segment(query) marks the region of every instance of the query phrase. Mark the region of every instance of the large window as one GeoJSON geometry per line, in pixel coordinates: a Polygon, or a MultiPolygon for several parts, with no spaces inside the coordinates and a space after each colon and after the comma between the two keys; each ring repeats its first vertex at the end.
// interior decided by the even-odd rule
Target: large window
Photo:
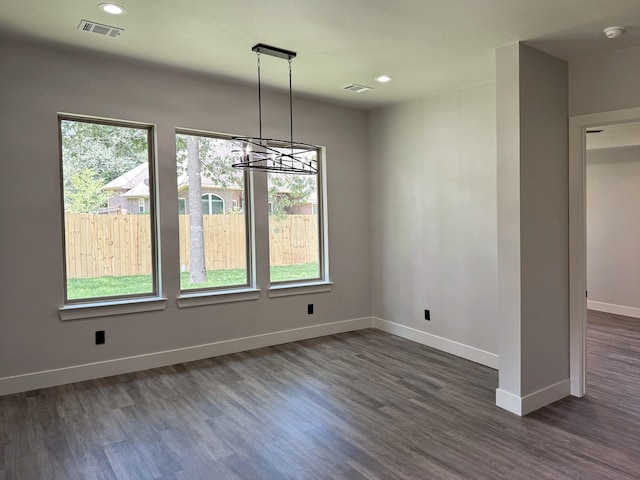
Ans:
{"type": "Polygon", "coordinates": [[[250,282],[247,216],[245,211],[246,201],[246,175],[244,171],[233,168],[234,159],[231,154],[234,148],[230,140],[212,135],[189,132],[177,132],[176,137],[176,151],[178,182],[181,279],[180,284],[182,291],[204,290],[248,286],[250,282]]]}
{"type": "Polygon", "coordinates": [[[157,295],[155,234],[152,126],[61,116],[59,120],[64,215],[65,283],[65,304],[120,297],[157,295]]]}
{"type": "MultiPolygon", "coordinates": [[[[322,241],[322,226],[318,188],[322,179],[321,162],[318,161],[319,176],[311,175],[285,174],[268,173],[268,180],[270,279],[272,283],[281,283],[318,280],[323,277],[322,241]]],[[[318,160],[319,151],[309,153],[312,160],[318,160]]]]}

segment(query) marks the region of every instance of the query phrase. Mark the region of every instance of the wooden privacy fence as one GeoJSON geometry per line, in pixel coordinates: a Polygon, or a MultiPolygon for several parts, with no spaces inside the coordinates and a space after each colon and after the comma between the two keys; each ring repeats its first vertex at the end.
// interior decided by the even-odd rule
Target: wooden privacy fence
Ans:
{"type": "MultiPolygon", "coordinates": [[[[65,214],[67,270],[67,278],[83,278],[150,274],[152,267],[150,224],[151,218],[147,215],[113,215],[65,214]]],[[[272,218],[270,222],[270,265],[285,265],[318,262],[318,224],[316,215],[289,215],[281,219],[272,218]]],[[[207,270],[244,268],[246,263],[245,220],[244,215],[205,215],[203,219],[206,266],[207,270]]],[[[180,259],[181,269],[189,271],[189,215],[179,215],[180,259]]]]}

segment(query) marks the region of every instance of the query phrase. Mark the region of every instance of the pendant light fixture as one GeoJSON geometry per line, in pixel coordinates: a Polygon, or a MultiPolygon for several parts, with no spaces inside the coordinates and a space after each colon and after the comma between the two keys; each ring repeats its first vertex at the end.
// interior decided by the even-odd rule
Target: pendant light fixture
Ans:
{"type": "Polygon", "coordinates": [[[294,141],[293,136],[292,78],[292,60],[297,56],[296,52],[282,49],[262,44],[258,44],[251,48],[257,54],[258,92],[259,137],[234,137],[232,140],[235,146],[233,153],[239,160],[231,166],[237,168],[280,173],[313,175],[317,174],[317,160],[315,156],[316,147],[312,145],[294,141]],[[289,140],[263,138],[262,127],[261,65],[260,58],[261,54],[272,56],[287,60],[289,65],[289,96],[290,136],[289,140]]]}

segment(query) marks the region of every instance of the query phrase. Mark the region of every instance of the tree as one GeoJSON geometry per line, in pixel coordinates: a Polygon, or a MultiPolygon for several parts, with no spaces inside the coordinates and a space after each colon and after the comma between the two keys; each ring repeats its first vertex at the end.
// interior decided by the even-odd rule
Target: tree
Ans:
{"type": "Polygon", "coordinates": [[[316,193],[317,177],[310,175],[280,174],[271,173],[269,177],[269,182],[268,186],[269,194],[269,200],[272,205],[272,209],[271,214],[280,219],[284,218],[288,213],[289,208],[303,203],[316,193]]]}
{"type": "Polygon", "coordinates": [[[73,120],[62,120],[60,124],[62,144],[63,184],[65,212],[74,213],[99,213],[101,208],[105,207],[110,194],[102,189],[107,183],[148,160],[148,133],[147,129],[109,125],[73,120]]]}
{"type": "Polygon", "coordinates": [[[201,172],[200,151],[198,138],[193,136],[187,136],[186,140],[187,152],[187,171],[189,187],[189,200],[188,204],[190,233],[190,266],[189,270],[190,282],[194,284],[198,284],[206,282],[207,278],[205,253],[204,246],[204,235],[202,205],[201,194],[201,172]]]}
{"type": "MultiPolygon", "coordinates": [[[[178,134],[176,138],[176,147],[178,175],[187,172],[187,141],[190,137],[198,140],[200,166],[202,175],[215,181],[216,184],[223,188],[241,188],[243,184],[243,171],[233,167],[234,160],[233,145],[229,140],[200,136],[192,136],[184,134],[178,134]]],[[[189,184],[190,192],[192,186],[189,184]]]]}
{"type": "Polygon", "coordinates": [[[72,176],[89,168],[94,174],[95,178],[105,184],[130,170],[140,164],[148,160],[148,145],[147,130],[135,128],[101,124],[70,120],[62,120],[61,125],[64,180],[64,187],[69,188],[72,176]]]}
{"type": "Polygon", "coordinates": [[[98,213],[101,208],[105,207],[109,197],[108,193],[102,190],[103,183],[97,177],[91,169],[85,168],[70,175],[69,182],[69,187],[65,191],[65,212],[70,213],[98,213]]]}

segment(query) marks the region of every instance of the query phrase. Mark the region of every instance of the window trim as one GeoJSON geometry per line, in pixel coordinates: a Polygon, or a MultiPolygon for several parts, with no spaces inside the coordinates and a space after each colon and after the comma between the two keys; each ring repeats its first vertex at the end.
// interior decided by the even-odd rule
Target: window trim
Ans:
{"type": "Polygon", "coordinates": [[[253,287],[232,290],[208,291],[183,293],[178,296],[176,300],[178,308],[184,308],[226,303],[251,301],[260,299],[261,290],[253,287]]]}
{"type": "Polygon", "coordinates": [[[69,304],[59,308],[59,315],[62,321],[76,320],[81,319],[137,313],[143,312],[165,310],[168,298],[160,297],[138,297],[136,298],[122,298],[112,301],[101,301],[79,304],[69,304]]]}
{"type": "Polygon", "coordinates": [[[325,172],[326,163],[325,160],[326,148],[321,146],[316,146],[316,150],[318,171],[316,176],[317,180],[316,188],[318,211],[318,249],[319,277],[302,279],[277,281],[275,282],[271,281],[271,265],[269,262],[269,297],[276,297],[307,293],[316,293],[316,291],[330,291],[333,284],[329,279],[328,256],[328,250],[327,246],[328,240],[328,224],[326,212],[326,195],[325,172]],[[297,289],[295,293],[286,293],[287,288],[297,289]],[[312,288],[320,285],[320,289],[312,288]],[[300,288],[302,287],[313,287],[311,288],[300,288]]]}
{"type": "MultiPolygon", "coordinates": [[[[240,189],[244,199],[245,233],[246,283],[242,284],[216,287],[210,287],[183,289],[179,282],[178,304],[179,308],[218,303],[234,302],[236,297],[241,298],[250,297],[252,292],[256,290],[256,274],[254,265],[255,255],[253,242],[254,220],[253,215],[254,201],[245,201],[253,196],[252,176],[248,170],[243,170],[244,189],[240,189]]],[[[231,141],[234,137],[233,135],[187,128],[175,127],[174,132],[174,140],[179,135],[198,136],[231,141]]],[[[214,194],[223,200],[223,207],[226,207],[226,202],[219,195],[214,194]]],[[[223,209],[223,215],[227,212],[223,209]]],[[[181,269],[177,272],[181,274],[181,269]]],[[[250,300],[254,298],[245,298],[250,300]]]]}
{"type": "Polygon", "coordinates": [[[318,281],[314,281],[295,283],[290,283],[274,285],[272,284],[269,289],[268,294],[269,298],[276,298],[297,295],[304,295],[320,293],[324,293],[332,291],[333,286],[333,282],[329,281],[322,280],[318,281]]]}
{"type": "MultiPolygon", "coordinates": [[[[146,301],[163,300],[161,295],[159,255],[158,251],[159,237],[159,224],[156,211],[157,198],[156,187],[155,125],[148,123],[91,116],[70,113],[58,112],[57,116],[58,126],[58,138],[60,182],[60,195],[62,236],[63,272],[63,306],[60,310],[62,318],[62,312],[68,310],[78,310],[84,307],[91,308],[98,306],[118,305],[124,303],[138,303],[146,301]],[[62,127],[62,121],[68,121],[146,130],[147,134],[147,154],[149,181],[149,200],[152,271],[152,291],[143,293],[102,297],[90,297],[78,299],[68,299],[68,290],[65,213],[62,127]]],[[[74,318],[88,318],[79,314],[74,318]]]]}

